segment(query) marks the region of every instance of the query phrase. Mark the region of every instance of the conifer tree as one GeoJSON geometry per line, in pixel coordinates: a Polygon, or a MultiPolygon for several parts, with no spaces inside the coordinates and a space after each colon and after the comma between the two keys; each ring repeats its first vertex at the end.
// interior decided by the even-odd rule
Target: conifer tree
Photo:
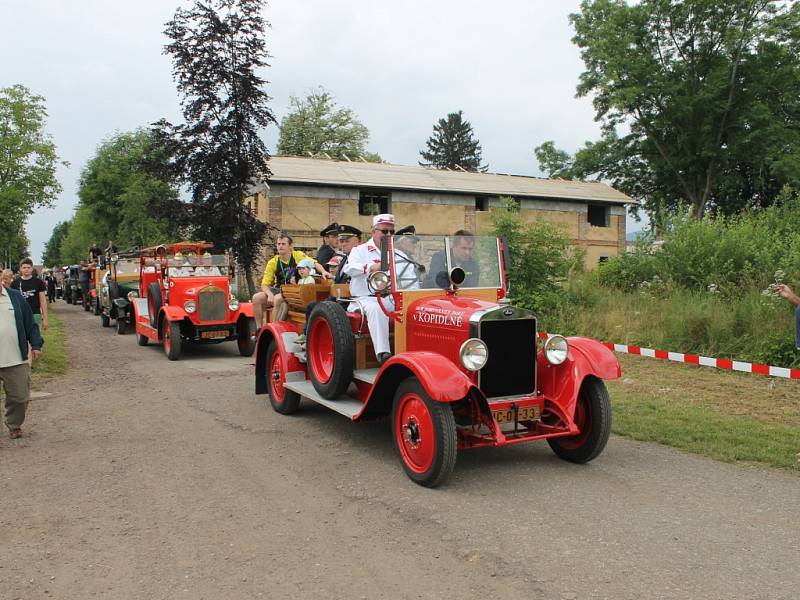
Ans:
{"type": "Polygon", "coordinates": [[[488,165],[481,165],[482,153],[480,144],[474,136],[471,124],[463,118],[461,109],[457,113],[449,113],[446,119],[442,118],[433,126],[433,135],[426,141],[427,149],[419,152],[425,162],[420,161],[419,164],[423,166],[430,166],[441,169],[476,171],[486,172],[488,165]]]}

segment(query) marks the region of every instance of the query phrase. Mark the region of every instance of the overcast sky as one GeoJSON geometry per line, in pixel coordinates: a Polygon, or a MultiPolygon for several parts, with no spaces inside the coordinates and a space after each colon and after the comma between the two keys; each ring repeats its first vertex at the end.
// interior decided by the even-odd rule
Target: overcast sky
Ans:
{"type": "MultiPolygon", "coordinates": [[[[323,0],[270,0],[264,13],[271,26],[266,38],[272,65],[265,73],[273,111],[278,121],[285,115],[290,96],[300,96],[320,84],[333,94],[338,104],[353,109],[372,134],[368,148],[390,163],[415,165],[436,120],[461,109],[482,145],[484,160],[494,172],[539,176],[533,148],[548,139],[572,153],[586,141],[600,137],[589,98],[575,99],[575,87],[583,67],[567,16],[578,9],[579,0],[497,0],[491,3],[468,0],[407,0],[403,3],[356,0],[335,3],[323,0]]],[[[45,98],[49,116],[46,129],[69,166],[57,172],[64,190],[54,208],[36,212],[26,227],[37,262],[55,223],[71,218],[77,203],[77,180],[101,141],[119,131],[129,131],[163,118],[179,122],[178,101],[169,57],[162,54],[164,25],[185,2],[165,0],[110,1],[106,0],[0,0],[0,88],[19,83],[45,98]]],[[[275,150],[277,127],[264,133],[271,152],[275,150]]]]}

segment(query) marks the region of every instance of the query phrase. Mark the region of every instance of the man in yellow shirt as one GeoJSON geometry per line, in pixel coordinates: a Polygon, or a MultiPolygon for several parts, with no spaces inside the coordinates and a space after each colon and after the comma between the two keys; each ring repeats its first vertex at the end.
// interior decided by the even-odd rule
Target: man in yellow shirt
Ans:
{"type": "MultiPolygon", "coordinates": [[[[287,283],[291,283],[297,272],[297,265],[301,260],[309,258],[301,251],[293,249],[293,239],[287,234],[281,234],[276,241],[277,254],[267,262],[261,284],[261,292],[256,293],[252,299],[254,314],[257,328],[260,329],[264,321],[264,310],[273,308],[273,320],[284,320],[288,311],[288,307],[285,303],[280,293],[280,286],[287,283]]],[[[330,278],[330,274],[318,263],[314,263],[317,272],[322,274],[325,279],[330,278]]]]}

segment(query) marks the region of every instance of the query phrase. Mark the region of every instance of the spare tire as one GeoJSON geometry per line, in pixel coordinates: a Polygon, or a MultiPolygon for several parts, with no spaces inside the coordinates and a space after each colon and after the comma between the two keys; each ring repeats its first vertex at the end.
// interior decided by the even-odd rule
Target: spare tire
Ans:
{"type": "Polygon", "coordinates": [[[160,286],[158,282],[153,282],[148,285],[148,308],[150,315],[151,326],[156,330],[158,326],[158,319],[160,310],[163,304],[162,299],[162,295],[160,286]]]}
{"type": "Polygon", "coordinates": [[[334,399],[343,395],[352,381],[355,359],[355,342],[350,323],[344,308],[335,302],[324,301],[317,303],[310,316],[308,326],[307,355],[308,371],[314,387],[321,396],[328,399],[334,399]]]}

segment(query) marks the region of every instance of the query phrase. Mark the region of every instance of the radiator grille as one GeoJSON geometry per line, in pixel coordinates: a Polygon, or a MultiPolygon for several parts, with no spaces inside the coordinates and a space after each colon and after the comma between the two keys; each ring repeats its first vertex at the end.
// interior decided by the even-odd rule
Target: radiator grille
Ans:
{"type": "Polygon", "coordinates": [[[199,294],[199,317],[201,321],[218,321],[225,320],[227,315],[226,296],[223,291],[201,291],[199,294]]]}
{"type": "Polygon", "coordinates": [[[536,356],[537,350],[536,319],[522,319],[486,320],[480,322],[480,338],[487,344],[489,357],[486,365],[480,372],[480,387],[487,398],[533,394],[536,389],[536,356]]]}

